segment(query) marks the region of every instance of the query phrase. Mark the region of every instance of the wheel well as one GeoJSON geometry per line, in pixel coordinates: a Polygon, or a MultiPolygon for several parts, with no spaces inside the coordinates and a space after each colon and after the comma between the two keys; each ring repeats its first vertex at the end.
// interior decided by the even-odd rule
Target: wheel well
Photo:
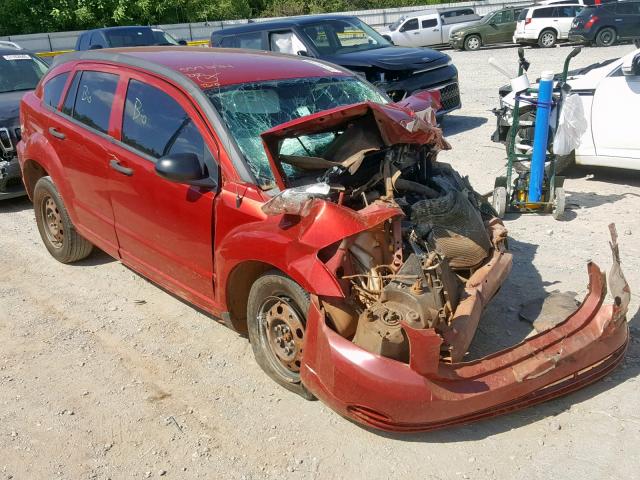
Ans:
{"type": "Polygon", "coordinates": [[[28,160],[24,162],[23,169],[23,182],[25,186],[29,198],[33,198],[33,192],[36,184],[39,179],[50,174],[37,162],[34,160],[28,160]]]}
{"type": "Polygon", "coordinates": [[[235,267],[229,276],[226,287],[226,302],[229,313],[232,326],[236,331],[242,334],[247,334],[247,304],[251,287],[256,280],[264,273],[275,268],[272,265],[257,261],[247,261],[235,267]]]}
{"type": "Polygon", "coordinates": [[[556,37],[558,36],[558,32],[555,28],[549,27],[545,28],[540,32],[539,39],[542,34],[548,31],[549,31],[553,32],[556,36],[556,37]]]}

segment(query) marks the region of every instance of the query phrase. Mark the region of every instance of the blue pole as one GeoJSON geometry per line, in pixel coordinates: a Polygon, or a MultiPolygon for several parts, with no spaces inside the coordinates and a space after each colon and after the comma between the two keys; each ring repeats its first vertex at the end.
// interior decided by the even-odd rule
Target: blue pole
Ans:
{"type": "Polygon", "coordinates": [[[553,87],[553,72],[546,71],[542,73],[541,79],[539,83],[538,100],[535,122],[533,151],[530,170],[528,200],[530,202],[537,202],[541,201],[544,176],[544,171],[548,141],[549,122],[553,87]]]}

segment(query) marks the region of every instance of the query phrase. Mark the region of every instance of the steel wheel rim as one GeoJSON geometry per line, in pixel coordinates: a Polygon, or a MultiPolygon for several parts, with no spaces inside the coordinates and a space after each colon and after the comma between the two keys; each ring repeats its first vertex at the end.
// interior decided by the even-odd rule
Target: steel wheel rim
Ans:
{"type": "Polygon", "coordinates": [[[542,44],[547,47],[553,45],[553,40],[554,42],[553,35],[550,33],[544,33],[542,37],[542,44]]]}
{"type": "Polygon", "coordinates": [[[477,37],[472,37],[467,41],[467,45],[470,50],[476,50],[478,47],[479,49],[479,41],[477,37]]]}
{"type": "Polygon", "coordinates": [[[301,319],[303,318],[293,300],[286,295],[267,297],[262,303],[258,311],[258,320],[260,340],[268,354],[269,361],[278,373],[291,381],[299,381],[299,374],[302,358],[304,335],[304,325],[301,319]]]}
{"type": "Polygon", "coordinates": [[[63,247],[64,243],[64,231],[62,217],[55,202],[51,196],[47,196],[43,199],[41,208],[44,225],[44,230],[48,240],[54,248],[59,249],[63,247]]]}
{"type": "Polygon", "coordinates": [[[607,30],[606,30],[602,32],[601,36],[601,40],[603,44],[608,46],[609,44],[613,42],[613,36],[611,31],[607,30]]]}

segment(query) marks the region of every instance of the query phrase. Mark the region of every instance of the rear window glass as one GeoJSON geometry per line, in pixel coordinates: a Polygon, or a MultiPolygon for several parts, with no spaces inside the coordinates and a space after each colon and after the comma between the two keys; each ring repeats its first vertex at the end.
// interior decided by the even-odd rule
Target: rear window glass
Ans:
{"type": "Polygon", "coordinates": [[[431,28],[437,26],[437,20],[435,19],[430,19],[426,20],[423,20],[422,23],[422,28],[431,28]]]}
{"type": "Polygon", "coordinates": [[[61,96],[69,74],[68,72],[56,76],[50,79],[44,84],[43,91],[43,101],[45,104],[55,108],[57,108],[60,102],[61,96]]]}
{"type": "Polygon", "coordinates": [[[119,77],[117,75],[108,73],[91,71],[83,71],[78,85],[72,117],[84,124],[106,134],[108,132],[109,120],[114,97],[119,77]]]}
{"type": "Polygon", "coordinates": [[[231,48],[237,48],[248,49],[263,50],[264,48],[262,38],[262,32],[251,32],[253,33],[248,33],[229,36],[222,38],[220,42],[220,47],[231,48]]]}
{"type": "Polygon", "coordinates": [[[146,46],[155,44],[155,38],[150,28],[128,28],[126,29],[117,29],[104,31],[110,46],[115,47],[146,46]]]}
{"type": "Polygon", "coordinates": [[[444,12],[441,14],[442,18],[447,18],[465,15],[473,15],[475,14],[474,10],[470,8],[465,8],[467,9],[458,9],[444,12]]]}
{"type": "Polygon", "coordinates": [[[549,18],[554,17],[554,14],[556,9],[555,7],[551,7],[549,8],[541,8],[533,11],[532,18],[549,18]]]}
{"type": "Polygon", "coordinates": [[[518,16],[518,21],[522,21],[526,19],[528,11],[530,10],[526,9],[523,9],[518,16]]]}

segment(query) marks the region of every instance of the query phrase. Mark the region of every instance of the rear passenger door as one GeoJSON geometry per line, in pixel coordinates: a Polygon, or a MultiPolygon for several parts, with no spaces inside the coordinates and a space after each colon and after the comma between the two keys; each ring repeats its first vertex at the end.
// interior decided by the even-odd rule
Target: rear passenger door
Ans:
{"type": "Polygon", "coordinates": [[[158,159],[164,156],[182,153],[195,153],[212,176],[217,180],[217,148],[203,121],[188,99],[176,88],[157,79],[132,72],[120,85],[118,109],[121,122],[112,151],[110,175],[110,190],[121,257],[124,262],[155,282],[202,308],[211,310],[213,298],[213,203],[215,191],[171,182],[155,174],[155,165],[158,159]]]}
{"type": "Polygon", "coordinates": [[[573,21],[577,13],[577,10],[582,7],[572,6],[558,6],[555,10],[554,17],[555,15],[554,22],[558,24],[558,39],[567,39],[570,28],[573,21]]]}
{"type": "Polygon", "coordinates": [[[114,222],[107,182],[109,177],[108,163],[110,158],[112,105],[119,79],[117,69],[104,66],[83,66],[70,74],[73,76],[60,111],[49,117],[50,123],[45,133],[50,144],[54,147],[63,167],[67,196],[64,200],[70,211],[75,225],[84,237],[111,255],[117,256],[117,240],[115,235],[114,222]]]}
{"type": "Polygon", "coordinates": [[[615,10],[614,23],[619,37],[626,38],[635,38],[640,37],[640,3],[630,2],[622,2],[615,5],[615,10]]]}

